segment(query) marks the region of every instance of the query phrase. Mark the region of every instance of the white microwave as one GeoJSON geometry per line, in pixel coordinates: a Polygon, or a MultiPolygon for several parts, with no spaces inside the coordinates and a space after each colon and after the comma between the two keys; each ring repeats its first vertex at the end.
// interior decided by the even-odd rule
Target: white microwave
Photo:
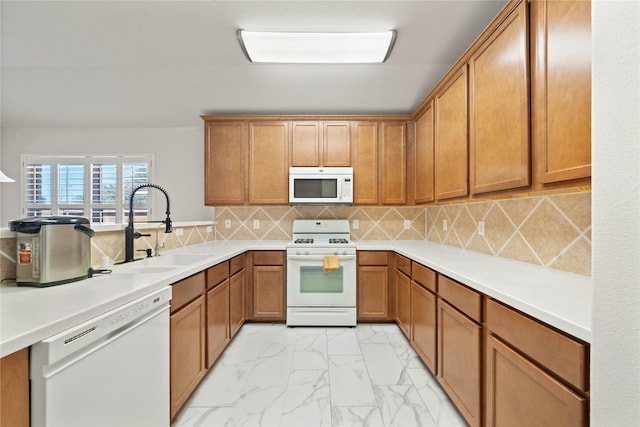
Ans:
{"type": "Polygon", "coordinates": [[[291,167],[289,171],[289,198],[290,204],[353,204],[353,168],[349,167],[291,167]]]}

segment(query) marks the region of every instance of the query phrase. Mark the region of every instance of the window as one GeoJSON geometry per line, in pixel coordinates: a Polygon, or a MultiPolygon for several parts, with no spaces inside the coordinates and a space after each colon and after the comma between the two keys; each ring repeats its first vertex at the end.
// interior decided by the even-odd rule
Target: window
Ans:
{"type": "MultiPolygon", "coordinates": [[[[128,221],[129,209],[129,197],[134,188],[150,181],[153,155],[125,156],[44,156],[22,155],[23,173],[22,187],[23,201],[23,212],[25,216],[71,215],[88,217],[92,223],[124,223],[128,221]]],[[[146,221],[151,212],[151,196],[146,188],[138,191],[134,199],[133,209],[136,221],[146,221]]]]}

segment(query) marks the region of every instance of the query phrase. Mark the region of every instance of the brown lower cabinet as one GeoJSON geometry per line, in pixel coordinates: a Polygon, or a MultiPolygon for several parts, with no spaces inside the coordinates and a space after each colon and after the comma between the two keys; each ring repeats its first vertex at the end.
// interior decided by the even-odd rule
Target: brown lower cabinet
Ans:
{"type": "Polygon", "coordinates": [[[396,322],[407,338],[411,340],[411,261],[407,258],[399,254],[395,254],[395,264],[396,268],[395,281],[395,316],[396,322]]]}
{"type": "Polygon", "coordinates": [[[357,294],[357,317],[358,321],[384,321],[393,320],[392,313],[396,310],[391,310],[389,278],[389,253],[386,251],[358,251],[357,294]]]}
{"type": "Polygon", "coordinates": [[[411,293],[410,297],[411,305],[411,343],[413,347],[432,373],[437,374],[437,298],[436,291],[437,287],[436,272],[412,261],[412,270],[411,293]]]}
{"type": "Polygon", "coordinates": [[[230,262],[230,287],[229,296],[230,318],[229,322],[230,332],[230,338],[234,337],[246,319],[245,311],[246,289],[246,277],[244,268],[245,262],[245,254],[241,254],[234,258],[230,262]]]}
{"type": "Polygon", "coordinates": [[[173,284],[172,294],[170,324],[170,415],[173,419],[204,376],[207,368],[205,363],[206,347],[205,331],[206,327],[206,308],[204,292],[205,288],[205,273],[202,272],[173,284]]]}
{"type": "Polygon", "coordinates": [[[481,397],[482,389],[482,334],[481,315],[482,295],[442,275],[438,275],[439,298],[437,304],[438,339],[437,378],[451,399],[456,405],[463,416],[471,427],[482,425],[481,397]]]}
{"type": "Polygon", "coordinates": [[[229,279],[226,279],[207,292],[206,300],[207,312],[207,368],[211,367],[230,341],[230,316],[229,303],[230,299],[229,288],[229,279]]]}
{"type": "Polygon", "coordinates": [[[284,251],[253,251],[253,267],[252,274],[253,278],[252,295],[253,308],[252,313],[252,320],[265,321],[282,321],[286,320],[285,270],[285,255],[284,251]]]}
{"type": "Polygon", "coordinates": [[[207,370],[211,368],[245,320],[245,253],[175,283],[172,287],[170,326],[170,419],[175,417],[203,378],[207,370]]]}
{"type": "Polygon", "coordinates": [[[29,348],[24,348],[0,359],[0,427],[28,427],[30,423],[29,390],[29,348]]]}
{"type": "Polygon", "coordinates": [[[485,363],[486,426],[573,426],[584,426],[588,424],[588,346],[548,327],[495,301],[487,300],[486,323],[487,329],[485,363]]]}

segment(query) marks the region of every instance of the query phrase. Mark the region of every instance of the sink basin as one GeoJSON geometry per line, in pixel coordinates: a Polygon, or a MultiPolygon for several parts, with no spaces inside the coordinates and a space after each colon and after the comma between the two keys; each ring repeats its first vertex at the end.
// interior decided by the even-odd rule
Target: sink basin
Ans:
{"type": "Polygon", "coordinates": [[[198,254],[171,254],[167,255],[161,255],[156,257],[146,258],[141,261],[145,265],[153,266],[157,265],[168,266],[184,266],[192,264],[200,261],[203,259],[208,257],[208,255],[198,254]]]}

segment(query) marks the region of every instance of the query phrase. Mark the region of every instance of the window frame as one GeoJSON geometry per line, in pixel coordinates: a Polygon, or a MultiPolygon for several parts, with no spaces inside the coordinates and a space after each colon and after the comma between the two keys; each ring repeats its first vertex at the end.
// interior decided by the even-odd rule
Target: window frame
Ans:
{"type": "MultiPolygon", "coordinates": [[[[92,224],[103,225],[128,224],[128,216],[124,215],[128,207],[128,201],[125,201],[124,186],[124,172],[123,165],[131,163],[148,163],[147,183],[154,182],[154,169],[155,157],[153,153],[144,154],[111,154],[89,155],[76,154],[60,155],[47,155],[25,154],[21,155],[21,209],[23,216],[27,217],[29,209],[50,208],[52,215],[60,215],[59,210],[66,209],[81,208],[84,212],[82,216],[89,218],[92,224]],[[83,182],[83,202],[79,204],[59,203],[59,168],[60,164],[80,164],[84,165],[83,182]],[[93,203],[92,198],[92,164],[116,164],[116,187],[115,204],[93,203]],[[31,164],[51,164],[51,203],[31,203],[27,202],[28,167],[31,164]],[[92,210],[97,208],[114,209],[116,213],[114,222],[93,222],[92,210]]],[[[146,203],[134,203],[134,209],[147,209],[148,215],[152,216],[154,204],[154,193],[148,191],[146,203]]]]}

